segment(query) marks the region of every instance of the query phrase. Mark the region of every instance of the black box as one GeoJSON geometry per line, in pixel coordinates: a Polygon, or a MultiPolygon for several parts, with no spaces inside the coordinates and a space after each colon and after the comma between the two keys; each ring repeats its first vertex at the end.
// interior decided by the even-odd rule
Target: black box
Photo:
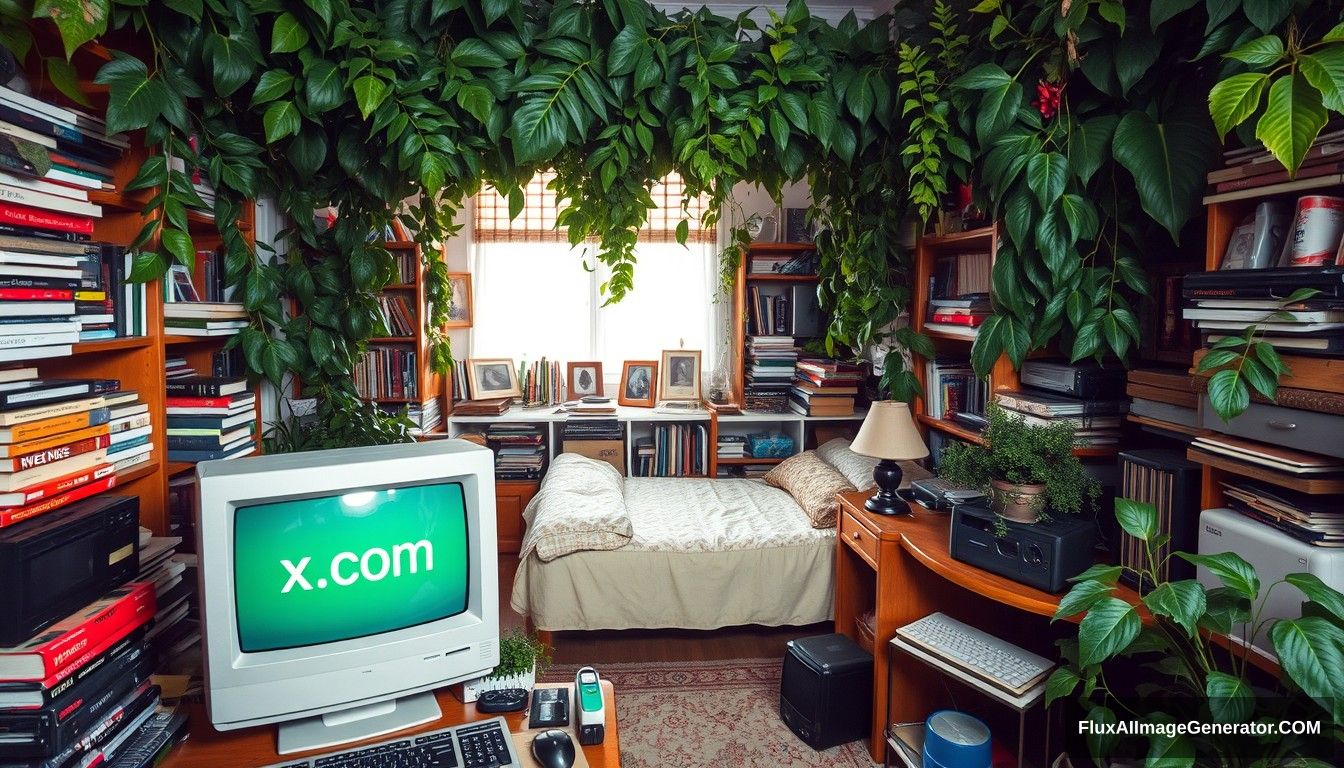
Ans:
{"type": "Polygon", "coordinates": [[[1068,586],[1067,580],[1093,565],[1096,536],[1096,522],[1089,518],[1057,514],[1050,521],[1026,524],[999,518],[986,506],[973,502],[953,507],[949,553],[955,559],[1044,591],[1060,593],[1068,586]],[[996,530],[997,521],[1001,519],[1007,533],[1000,537],[996,530]]]}
{"type": "Polygon", "coordinates": [[[871,724],[873,657],[843,634],[829,634],[788,641],[781,679],[780,714],[783,721],[797,736],[814,749],[820,750],[866,737],[871,724]]]}

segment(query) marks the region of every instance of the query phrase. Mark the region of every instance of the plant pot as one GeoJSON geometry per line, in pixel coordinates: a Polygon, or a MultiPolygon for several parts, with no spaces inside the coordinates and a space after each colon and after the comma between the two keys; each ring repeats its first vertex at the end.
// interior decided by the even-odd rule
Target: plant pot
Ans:
{"type": "Polygon", "coordinates": [[[1020,523],[1031,524],[1036,523],[1039,512],[1044,508],[1045,484],[1018,484],[997,480],[991,480],[991,502],[993,511],[1005,519],[1020,523]]]}
{"type": "Polygon", "coordinates": [[[526,672],[515,675],[502,677],[488,676],[467,681],[463,684],[462,695],[462,700],[467,703],[475,702],[483,691],[511,688],[521,688],[531,691],[535,684],[535,665],[526,672]]]}

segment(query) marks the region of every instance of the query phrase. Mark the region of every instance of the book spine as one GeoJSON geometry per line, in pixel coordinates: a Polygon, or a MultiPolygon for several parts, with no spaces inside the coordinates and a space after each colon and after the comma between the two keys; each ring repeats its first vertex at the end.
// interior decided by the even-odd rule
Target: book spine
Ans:
{"type": "Polygon", "coordinates": [[[17,225],[0,221],[0,235],[27,238],[34,238],[73,243],[79,243],[89,240],[89,235],[71,232],[48,230],[22,225],[17,225]]]}
{"type": "Polygon", "coordinates": [[[45,670],[43,678],[60,675],[89,649],[115,639],[120,631],[128,627],[137,627],[152,618],[156,607],[155,594],[152,584],[138,581],[127,591],[108,601],[76,626],[28,651],[42,659],[45,670]]]}
{"type": "Polygon", "coordinates": [[[166,386],[166,392],[175,400],[179,398],[203,398],[214,399],[219,398],[227,400],[231,395],[223,395],[220,391],[225,384],[215,383],[182,383],[169,381],[166,386]]]}
{"type": "Polygon", "coordinates": [[[61,446],[49,448],[41,451],[9,459],[0,460],[0,471],[16,472],[39,466],[106,447],[110,444],[110,436],[103,436],[87,438],[61,446]]]}
{"type": "Polygon", "coordinates": [[[170,397],[166,399],[166,406],[180,408],[216,408],[229,407],[231,403],[231,396],[194,396],[192,397],[170,397]]]}
{"type": "MultiPolygon", "coordinates": [[[[80,286],[78,279],[51,277],[0,276],[0,291],[27,290],[54,290],[61,293],[67,294],[66,299],[70,298],[74,289],[80,286]]],[[[12,296],[5,296],[5,298],[15,298],[12,296]]]]}
{"type": "Polygon", "coordinates": [[[74,215],[99,217],[103,214],[101,207],[87,202],[77,201],[61,196],[0,184],[0,201],[47,210],[58,211],[74,215]]]}
{"type": "Polygon", "coordinates": [[[24,227],[86,235],[91,235],[93,231],[93,220],[85,216],[76,216],[30,208],[9,203],[0,203],[0,223],[4,223],[24,227]]]}
{"type": "Polygon", "coordinates": [[[86,678],[109,661],[142,640],[145,634],[145,626],[136,627],[128,627],[125,634],[115,633],[104,642],[91,647],[58,673],[35,684],[40,686],[45,703],[50,703],[71,687],[86,678]]]}
{"type": "Polygon", "coordinates": [[[14,104],[0,97],[0,119],[43,135],[47,135],[75,143],[83,143],[84,139],[83,135],[72,126],[61,125],[25,110],[14,104]]]}
{"type": "Polygon", "coordinates": [[[25,507],[47,498],[60,495],[96,480],[100,480],[111,475],[110,465],[102,463],[97,465],[58,477],[39,485],[33,485],[9,492],[0,494],[0,507],[25,507]]]}
{"type": "MultiPolygon", "coordinates": [[[[49,300],[68,301],[74,298],[72,290],[37,288],[0,287],[0,300],[17,300],[21,301],[38,300],[49,300]]],[[[37,278],[28,278],[32,280],[37,278]]]]}

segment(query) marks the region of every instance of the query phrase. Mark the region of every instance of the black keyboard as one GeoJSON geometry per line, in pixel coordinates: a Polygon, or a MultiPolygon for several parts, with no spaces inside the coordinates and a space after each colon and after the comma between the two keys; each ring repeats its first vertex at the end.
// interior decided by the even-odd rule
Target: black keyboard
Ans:
{"type": "Polygon", "coordinates": [[[491,720],[442,729],[415,736],[357,748],[352,750],[279,763],[266,768],[493,768],[500,766],[520,766],[505,721],[500,717],[491,720]]]}

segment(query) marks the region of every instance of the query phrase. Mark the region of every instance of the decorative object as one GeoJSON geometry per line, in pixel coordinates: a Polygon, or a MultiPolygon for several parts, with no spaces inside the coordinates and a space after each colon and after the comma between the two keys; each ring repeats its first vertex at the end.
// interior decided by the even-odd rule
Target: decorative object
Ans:
{"type": "Polygon", "coordinates": [[[517,370],[512,359],[503,358],[493,359],[478,359],[474,358],[467,361],[471,399],[476,400],[500,397],[520,397],[521,393],[517,376],[517,370]]]}
{"type": "Polygon", "coordinates": [[[697,350],[663,350],[658,400],[674,400],[697,401],[701,398],[701,352],[697,350]]]}
{"type": "Polygon", "coordinates": [[[568,393],[570,399],[579,399],[586,396],[602,396],[604,391],[602,364],[599,360],[590,362],[570,362],[567,366],[567,373],[568,393]]]}
{"type": "Polygon", "coordinates": [[[192,271],[186,266],[176,264],[170,267],[170,272],[173,300],[177,302],[200,302],[201,298],[193,281],[192,271]]]}
{"type": "Polygon", "coordinates": [[[744,225],[752,243],[769,243],[776,242],[778,231],[778,215],[774,211],[765,214],[759,213],[752,214],[746,221],[744,225]]]}
{"type": "Polygon", "coordinates": [[[989,424],[984,434],[985,445],[954,443],[945,450],[939,462],[939,475],[949,483],[981,490],[990,497],[993,511],[1004,518],[1025,524],[1048,518],[1051,513],[1075,514],[1082,511],[1084,504],[1097,498],[1100,487],[1073,454],[1074,427],[1066,422],[1045,426],[1032,425],[992,402],[987,410],[989,424]]]}
{"type": "Polygon", "coordinates": [[[618,404],[624,406],[651,407],[655,405],[655,390],[659,365],[658,361],[625,361],[619,385],[618,404]]]}
{"type": "Polygon", "coordinates": [[[446,328],[468,328],[472,326],[472,305],[471,278],[470,273],[449,272],[448,279],[452,297],[448,307],[446,328]]]}
{"type": "Polygon", "coordinates": [[[716,404],[724,404],[732,402],[733,396],[731,382],[731,372],[727,363],[728,355],[722,355],[720,363],[711,374],[709,388],[709,400],[716,404]]]}
{"type": "Polygon", "coordinates": [[[909,514],[908,504],[897,495],[903,472],[898,462],[928,457],[929,452],[914,423],[907,403],[891,400],[873,402],[850,448],[856,453],[880,459],[872,474],[879,491],[865,501],[865,507],[868,511],[883,515],[909,514]]]}
{"type": "Polygon", "coordinates": [[[545,674],[551,663],[550,650],[534,636],[519,630],[512,630],[501,636],[499,642],[499,663],[490,675],[465,682],[462,689],[462,700],[468,703],[476,701],[484,691],[512,688],[520,688],[531,691],[538,677],[545,674]]]}

